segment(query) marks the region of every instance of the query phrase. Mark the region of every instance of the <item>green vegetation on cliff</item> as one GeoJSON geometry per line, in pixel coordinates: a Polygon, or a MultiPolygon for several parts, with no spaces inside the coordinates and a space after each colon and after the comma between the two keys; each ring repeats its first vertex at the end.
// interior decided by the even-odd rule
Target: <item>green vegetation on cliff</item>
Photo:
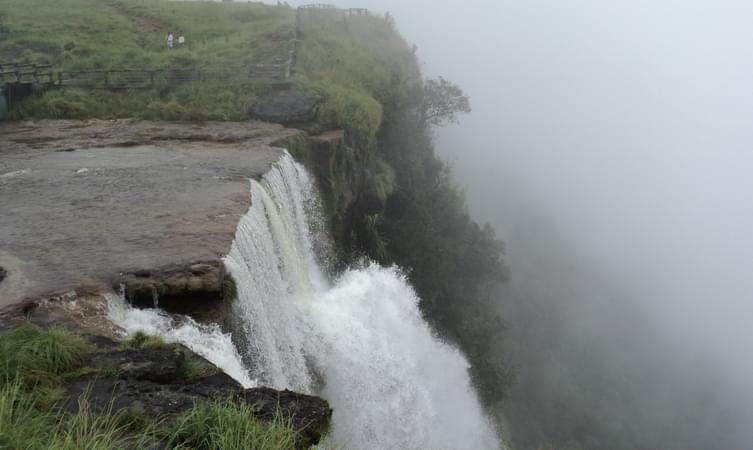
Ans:
{"type": "Polygon", "coordinates": [[[399,35],[388,18],[369,17],[353,19],[304,33],[299,62],[300,72],[314,82],[358,91],[379,104],[382,113],[376,134],[361,133],[347,121],[339,122],[346,132],[346,141],[357,149],[352,153],[346,148],[330,149],[330,157],[324,164],[317,160],[314,165],[330,205],[335,239],[347,261],[365,255],[384,264],[397,264],[406,269],[422,300],[422,311],[442,335],[460,346],[472,362],[472,374],[486,406],[501,402],[515,376],[511,367],[503,358],[501,350],[505,326],[497,311],[494,287],[506,279],[507,271],[502,259],[503,246],[489,226],[479,226],[468,214],[461,191],[454,184],[449,168],[435,155],[431,127],[456,120],[456,114],[470,112],[470,104],[459,88],[446,80],[423,80],[414,50],[399,35]]]}

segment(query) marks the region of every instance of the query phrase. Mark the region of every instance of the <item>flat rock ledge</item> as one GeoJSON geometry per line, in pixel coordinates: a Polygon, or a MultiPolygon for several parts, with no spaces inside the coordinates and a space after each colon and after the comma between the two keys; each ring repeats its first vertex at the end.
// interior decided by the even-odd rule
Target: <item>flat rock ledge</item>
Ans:
{"type": "Polygon", "coordinates": [[[0,225],[0,264],[8,274],[0,284],[0,306],[47,294],[93,284],[109,289],[107,282],[120,274],[145,269],[152,273],[150,284],[139,287],[130,279],[135,297],[140,297],[143,290],[201,292],[216,292],[218,281],[209,274],[158,280],[156,273],[171,265],[187,267],[208,261],[218,263],[229,252],[239,221],[251,204],[249,180],[262,177],[284,152],[274,145],[305,136],[302,131],[262,122],[239,122],[173,123],[126,120],[96,121],[39,121],[0,123],[0,204],[3,210],[0,225]]]}
{"type": "Polygon", "coordinates": [[[287,125],[300,125],[312,122],[315,118],[316,114],[316,110],[322,100],[320,97],[308,94],[295,89],[274,91],[261,97],[249,110],[250,117],[259,120],[287,125]]]}

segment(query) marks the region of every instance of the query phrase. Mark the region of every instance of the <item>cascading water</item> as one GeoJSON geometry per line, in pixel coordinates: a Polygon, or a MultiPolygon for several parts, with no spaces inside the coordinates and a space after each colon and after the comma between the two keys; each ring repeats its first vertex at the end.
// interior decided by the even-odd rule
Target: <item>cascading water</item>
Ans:
{"type": "Polygon", "coordinates": [[[122,295],[108,295],[109,319],[123,328],[128,335],[141,331],[151,335],[158,335],[168,342],[180,342],[222,369],[245,387],[253,387],[254,383],[243,366],[240,356],[232,342],[230,335],[222,332],[217,325],[211,326],[199,324],[189,317],[181,316],[172,316],[156,309],[139,309],[130,307],[122,295]]]}
{"type": "MultiPolygon", "coordinates": [[[[260,182],[251,181],[252,206],[240,223],[230,253],[225,259],[226,268],[237,282],[238,298],[234,304],[233,347],[221,349],[227,356],[211,360],[238,379],[239,353],[245,370],[241,382],[290,389],[323,396],[333,407],[333,428],[328,437],[338,448],[369,449],[488,449],[500,447],[496,434],[481,410],[467,372],[468,364],[458,351],[440,341],[421,317],[416,294],[399,270],[371,264],[349,270],[331,285],[323,274],[313,250],[310,224],[318,213],[316,191],[306,171],[286,154],[260,182]]],[[[169,334],[170,325],[162,321],[153,330],[162,335],[169,334]]],[[[193,342],[193,349],[202,355],[207,344],[193,342]]],[[[192,339],[214,333],[219,330],[201,330],[205,335],[193,335],[192,339]]],[[[229,337],[221,334],[225,346],[229,337]]]]}

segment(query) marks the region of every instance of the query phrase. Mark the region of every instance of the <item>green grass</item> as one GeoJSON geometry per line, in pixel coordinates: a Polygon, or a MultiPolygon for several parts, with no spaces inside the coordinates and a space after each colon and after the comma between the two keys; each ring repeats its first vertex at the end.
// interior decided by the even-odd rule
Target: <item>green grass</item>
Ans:
{"type": "Polygon", "coordinates": [[[64,373],[77,369],[94,350],[93,346],[77,336],[61,328],[56,327],[45,329],[26,323],[0,336],[0,383],[5,383],[18,379],[31,383],[52,384],[64,373]]]}
{"type": "Polygon", "coordinates": [[[181,360],[178,367],[178,375],[181,380],[188,383],[192,383],[200,379],[217,373],[217,369],[213,365],[209,364],[200,358],[193,357],[189,355],[182,359],[181,360]]]}
{"type": "MultiPolygon", "coordinates": [[[[249,75],[253,64],[281,63],[286,59],[295,21],[295,10],[252,3],[172,2],[164,0],[5,0],[0,18],[0,30],[7,32],[7,38],[0,40],[0,60],[52,64],[57,71],[84,71],[109,69],[162,70],[180,69],[211,70],[249,75]],[[185,33],[187,46],[168,51],[164,40],[168,31],[185,33]]],[[[127,91],[116,91],[70,88],[38,92],[13,110],[12,118],[102,118],[107,119],[131,117],[152,120],[202,121],[207,120],[245,120],[249,107],[266,88],[250,80],[238,83],[200,82],[127,91]]]]}
{"type": "Polygon", "coordinates": [[[154,442],[158,434],[158,427],[139,421],[139,433],[132,433],[136,424],[131,416],[124,414],[93,414],[84,398],[79,401],[79,411],[74,414],[64,413],[41,406],[44,400],[44,392],[27,390],[20,381],[3,384],[0,388],[0,448],[17,449],[40,449],[73,450],[82,449],[113,450],[127,448],[145,448],[145,443],[154,442]]]}
{"type": "Polygon", "coordinates": [[[175,424],[169,431],[167,441],[170,448],[214,450],[291,450],[295,448],[296,436],[289,423],[279,415],[277,419],[270,423],[261,422],[253,418],[254,407],[246,405],[237,405],[228,401],[215,401],[197,407],[177,420],[175,424]]]}
{"type": "Polygon", "coordinates": [[[238,295],[238,291],[237,284],[234,278],[231,275],[227,274],[224,277],[221,292],[221,296],[222,300],[227,301],[233,301],[237,299],[238,295]]]}
{"type": "Polygon", "coordinates": [[[53,64],[63,70],[81,70],[150,67],[154,69],[221,66],[228,69],[241,69],[257,62],[267,62],[287,48],[287,42],[284,38],[292,32],[295,18],[293,10],[249,3],[220,4],[209,2],[171,2],[160,0],[4,0],[0,20],[9,37],[0,43],[0,59],[53,64]],[[168,31],[185,33],[187,41],[186,47],[167,51],[165,38],[168,31]]]}
{"type": "Polygon", "coordinates": [[[319,112],[318,121],[327,128],[344,128],[351,142],[363,148],[373,141],[382,121],[384,105],[389,105],[398,100],[404,102],[421,94],[421,74],[413,51],[387,20],[377,16],[360,16],[346,19],[335,17],[328,19],[326,17],[303,21],[303,40],[299,46],[296,83],[324,94],[327,100],[319,112]]]}
{"type": "Polygon", "coordinates": [[[128,340],[124,342],[124,347],[130,349],[164,349],[172,347],[173,345],[166,342],[159,336],[147,334],[141,331],[138,331],[128,340]]]}

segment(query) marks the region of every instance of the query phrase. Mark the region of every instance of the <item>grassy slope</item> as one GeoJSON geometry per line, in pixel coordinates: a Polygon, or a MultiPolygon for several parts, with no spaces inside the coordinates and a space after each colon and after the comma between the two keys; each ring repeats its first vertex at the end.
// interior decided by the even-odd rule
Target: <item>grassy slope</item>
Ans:
{"type": "Polygon", "coordinates": [[[10,38],[0,43],[0,59],[17,59],[23,61],[54,64],[56,68],[67,70],[113,69],[120,68],[164,68],[220,66],[231,69],[242,69],[257,61],[266,62],[269,56],[284,52],[287,47],[286,37],[293,31],[294,13],[291,9],[244,3],[220,4],[201,2],[187,2],[179,3],[151,0],[4,0],[2,22],[10,38]],[[167,52],[165,38],[168,31],[186,33],[188,48],[167,52]]]}
{"type": "MultiPolygon", "coordinates": [[[[253,3],[171,2],[164,0],[5,0],[0,15],[0,33],[4,29],[8,37],[0,42],[0,60],[54,64],[56,70],[141,69],[223,69],[248,73],[253,63],[281,63],[287,58],[288,42],[295,27],[295,10],[253,3]],[[187,39],[187,47],[167,52],[165,41],[166,31],[183,32],[187,39]]],[[[303,34],[294,81],[299,87],[322,94],[327,100],[319,112],[321,128],[344,128],[360,144],[371,143],[382,121],[384,101],[401,89],[403,94],[420,89],[421,79],[415,57],[408,46],[386,21],[377,17],[327,18],[317,17],[303,21],[303,34]]],[[[204,82],[128,92],[110,92],[69,88],[39,93],[16,110],[15,117],[82,118],[96,117],[107,118],[129,117],[175,120],[244,120],[248,107],[264,89],[253,82],[237,85],[204,82]]]]}
{"type": "MultiPolygon", "coordinates": [[[[295,25],[295,13],[291,9],[244,3],[167,2],[159,0],[5,0],[0,18],[0,26],[9,36],[0,43],[0,60],[54,64],[56,70],[140,69],[193,69],[238,71],[246,75],[254,63],[274,63],[287,56],[288,42],[295,25]],[[187,46],[167,52],[165,38],[167,31],[185,33],[187,46]]],[[[134,117],[149,119],[192,120],[242,120],[260,89],[252,82],[230,85],[205,82],[175,86],[162,86],[157,89],[120,92],[66,88],[37,94],[15,111],[15,117],[78,118],[98,117],[103,118],[134,117]]]]}

